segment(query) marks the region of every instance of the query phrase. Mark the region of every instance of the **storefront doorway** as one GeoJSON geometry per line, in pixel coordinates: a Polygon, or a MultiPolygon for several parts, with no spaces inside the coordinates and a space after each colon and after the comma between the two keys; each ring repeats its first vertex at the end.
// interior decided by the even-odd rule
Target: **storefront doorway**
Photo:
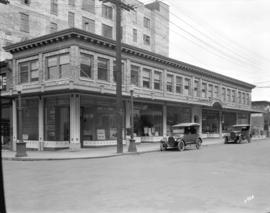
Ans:
{"type": "Polygon", "coordinates": [[[219,111],[215,110],[209,110],[203,109],[202,112],[202,133],[205,134],[219,134],[220,119],[219,115],[219,111]]]}

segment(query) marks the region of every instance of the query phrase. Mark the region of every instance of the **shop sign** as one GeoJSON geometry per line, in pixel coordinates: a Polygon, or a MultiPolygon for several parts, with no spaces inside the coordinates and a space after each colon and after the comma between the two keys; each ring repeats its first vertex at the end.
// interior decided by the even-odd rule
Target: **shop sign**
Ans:
{"type": "Polygon", "coordinates": [[[100,140],[105,140],[105,129],[97,129],[97,139],[100,140]]]}

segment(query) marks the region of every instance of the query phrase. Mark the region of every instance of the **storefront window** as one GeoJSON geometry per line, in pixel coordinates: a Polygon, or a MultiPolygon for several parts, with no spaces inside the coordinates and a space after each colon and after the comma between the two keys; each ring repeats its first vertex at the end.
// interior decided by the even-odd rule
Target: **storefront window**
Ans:
{"type": "Polygon", "coordinates": [[[114,100],[108,99],[95,98],[86,96],[81,96],[81,118],[82,140],[96,141],[109,140],[117,140],[117,122],[115,110],[115,106],[111,104],[114,100]]]}
{"type": "Polygon", "coordinates": [[[219,125],[220,121],[219,116],[219,112],[214,110],[202,110],[202,133],[208,133],[212,134],[215,133],[219,133],[219,125]]]}
{"type": "Polygon", "coordinates": [[[70,133],[70,123],[69,102],[69,98],[68,96],[64,97],[53,97],[45,98],[44,100],[44,104],[45,112],[44,117],[45,125],[44,123],[45,133],[45,140],[48,141],[69,141],[70,133]]]}
{"type": "Polygon", "coordinates": [[[178,107],[168,106],[167,109],[167,133],[170,134],[172,125],[174,125],[180,123],[191,122],[191,109],[186,107],[178,107]]]}
{"type": "Polygon", "coordinates": [[[238,117],[237,122],[239,124],[249,124],[249,113],[238,113],[238,117]]]}
{"type": "MultiPolygon", "coordinates": [[[[22,129],[23,139],[26,140],[38,140],[38,133],[39,135],[38,124],[38,99],[23,99],[22,102],[22,109],[23,107],[22,116],[22,129]]],[[[18,120],[17,125],[20,125],[19,124],[19,119],[18,115],[19,115],[17,112],[17,118],[18,120]]],[[[17,131],[19,131],[19,126],[18,126],[17,131]]],[[[18,100],[17,102],[17,107],[18,105],[18,100]]],[[[19,135],[19,132],[16,133],[19,135]]]]}
{"type": "Polygon", "coordinates": [[[134,130],[135,136],[158,136],[162,135],[162,117],[163,119],[162,112],[162,106],[158,105],[147,104],[139,103],[135,103],[134,106],[134,130]]]}
{"type": "Polygon", "coordinates": [[[225,132],[230,132],[232,129],[232,125],[235,125],[236,123],[236,113],[230,112],[223,112],[222,117],[222,131],[225,132]]]}

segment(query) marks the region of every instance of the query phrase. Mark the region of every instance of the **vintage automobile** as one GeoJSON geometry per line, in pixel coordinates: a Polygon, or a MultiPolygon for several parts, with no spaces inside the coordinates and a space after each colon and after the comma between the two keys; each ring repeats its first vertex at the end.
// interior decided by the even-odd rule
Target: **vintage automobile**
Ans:
{"type": "Polygon", "coordinates": [[[243,141],[247,141],[249,144],[251,141],[250,125],[248,124],[237,124],[232,126],[232,130],[231,132],[224,135],[224,143],[241,143],[243,141]]]}
{"type": "Polygon", "coordinates": [[[200,124],[196,123],[178,123],[180,124],[173,125],[172,128],[171,135],[169,136],[164,137],[160,142],[160,151],[163,151],[168,149],[169,148],[176,148],[180,151],[184,150],[186,146],[195,145],[196,148],[199,149],[201,145],[202,141],[199,134],[199,130],[200,124]]]}

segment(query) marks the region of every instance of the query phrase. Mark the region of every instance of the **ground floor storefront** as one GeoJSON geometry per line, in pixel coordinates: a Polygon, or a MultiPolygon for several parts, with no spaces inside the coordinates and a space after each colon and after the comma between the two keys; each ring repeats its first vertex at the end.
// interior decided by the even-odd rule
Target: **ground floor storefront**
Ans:
{"type": "MultiPolygon", "coordinates": [[[[117,134],[116,111],[115,97],[75,93],[70,94],[61,94],[26,97],[22,97],[22,136],[28,149],[47,150],[65,148],[83,148],[103,146],[116,145],[117,134]]],[[[223,109],[183,103],[171,103],[154,100],[135,100],[133,109],[134,131],[135,140],[137,143],[146,142],[159,142],[161,138],[170,133],[172,125],[185,122],[196,122],[201,124],[200,131],[203,137],[222,137],[222,134],[230,130],[231,126],[237,123],[249,123],[249,112],[223,109]]],[[[2,114],[4,113],[10,130],[3,136],[11,149],[15,149],[19,134],[18,129],[19,120],[18,111],[18,99],[16,98],[10,101],[6,108],[2,108],[2,114]]],[[[123,144],[130,139],[131,115],[131,107],[129,98],[123,97],[123,144]]]]}

